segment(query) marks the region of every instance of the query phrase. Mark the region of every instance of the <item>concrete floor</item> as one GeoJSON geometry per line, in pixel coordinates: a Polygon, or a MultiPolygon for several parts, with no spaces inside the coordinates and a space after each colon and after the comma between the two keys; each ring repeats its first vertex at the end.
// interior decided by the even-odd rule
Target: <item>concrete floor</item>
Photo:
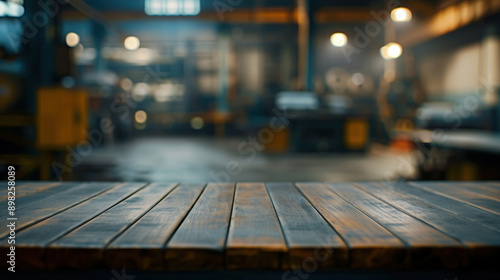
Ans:
{"type": "Polygon", "coordinates": [[[167,181],[184,182],[229,181],[233,182],[310,181],[327,181],[331,182],[354,181],[381,181],[389,178],[393,179],[404,171],[410,175],[413,171],[408,166],[408,156],[397,154],[385,147],[378,145],[372,147],[368,153],[364,154],[299,154],[271,155],[258,151],[253,159],[250,154],[240,154],[237,148],[245,139],[231,139],[165,138],[142,138],[133,140],[127,143],[94,148],[88,156],[84,157],[82,163],[76,167],[71,179],[75,180],[112,181],[167,181]]]}

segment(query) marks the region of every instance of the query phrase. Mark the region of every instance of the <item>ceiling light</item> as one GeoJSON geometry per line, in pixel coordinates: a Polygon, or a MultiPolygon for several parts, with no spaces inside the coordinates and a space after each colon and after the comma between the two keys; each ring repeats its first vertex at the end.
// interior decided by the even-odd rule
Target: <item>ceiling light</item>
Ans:
{"type": "Polygon", "coordinates": [[[66,44],[70,47],[75,47],[79,44],[80,40],[80,39],[79,35],[73,32],[71,32],[67,34],[65,40],[66,40],[66,44]]]}
{"type": "Polygon", "coordinates": [[[127,50],[137,50],[140,46],[140,41],[137,37],[133,36],[128,36],[124,41],[124,45],[127,50]]]}
{"type": "Polygon", "coordinates": [[[388,43],[380,49],[380,52],[383,58],[387,60],[391,60],[400,57],[403,51],[402,46],[396,43],[388,43]]]}
{"type": "Polygon", "coordinates": [[[342,47],[346,45],[348,40],[347,37],[344,33],[335,33],[331,35],[330,40],[332,45],[336,47],[342,47]]]}
{"type": "Polygon", "coordinates": [[[411,20],[412,18],[412,13],[408,8],[402,7],[398,7],[400,8],[396,8],[391,11],[391,19],[395,22],[407,22],[411,20]]]}

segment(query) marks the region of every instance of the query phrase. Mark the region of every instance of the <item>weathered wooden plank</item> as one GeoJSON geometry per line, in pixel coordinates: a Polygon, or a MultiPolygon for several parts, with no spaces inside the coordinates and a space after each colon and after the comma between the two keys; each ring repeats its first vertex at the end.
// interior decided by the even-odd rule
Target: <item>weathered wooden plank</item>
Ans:
{"type": "Polygon", "coordinates": [[[237,183],[226,249],[226,268],[231,269],[277,269],[281,267],[282,259],[287,249],[286,243],[284,239],[280,224],[266,189],[265,184],[261,183],[237,183]]]}
{"type": "Polygon", "coordinates": [[[174,183],[155,183],[147,186],[141,190],[112,208],[54,242],[46,248],[46,255],[47,267],[52,268],[66,267],[75,268],[84,268],[99,267],[104,265],[103,253],[105,246],[109,244],[112,240],[145,214],[153,207],[177,185],[174,183]]]}
{"type": "Polygon", "coordinates": [[[459,184],[468,190],[473,192],[477,192],[487,196],[495,197],[500,198],[500,189],[488,184],[476,182],[468,182],[466,183],[459,184]]]}
{"type": "Polygon", "coordinates": [[[188,215],[169,241],[166,248],[165,255],[165,268],[172,270],[190,270],[213,269],[224,269],[224,247],[227,236],[232,207],[235,185],[233,184],[225,184],[209,183],[206,188],[188,215]]]}
{"type": "MultiPolygon", "coordinates": [[[[104,192],[112,187],[115,183],[94,183],[75,186],[67,190],[37,201],[26,206],[15,210],[17,219],[16,224],[16,230],[19,231],[27,227],[43,220],[66,210],[76,205],[104,192]]],[[[9,229],[5,226],[0,232],[0,238],[5,238],[9,233],[9,229]]],[[[5,220],[7,219],[9,214],[4,212],[0,215],[0,219],[5,220]]]]}
{"type": "Polygon", "coordinates": [[[115,268],[127,267],[129,269],[163,269],[163,262],[164,248],[167,241],[180,224],[194,204],[205,186],[204,184],[181,184],[151,210],[110,244],[105,251],[105,260],[108,267],[115,268]]]}
{"type": "Polygon", "coordinates": [[[299,193],[292,183],[268,183],[266,186],[279,219],[289,249],[286,260],[285,268],[302,268],[310,269],[311,265],[321,268],[348,267],[348,250],[346,245],[339,235],[322,217],[302,194],[299,193]]]}
{"type": "MultiPolygon", "coordinates": [[[[15,183],[16,193],[16,198],[20,198],[25,196],[46,190],[61,184],[60,182],[32,182],[28,181],[24,182],[23,181],[19,181],[15,183]]],[[[7,193],[5,193],[0,195],[0,202],[2,202],[6,201],[8,197],[7,193]]]]}
{"type": "MultiPolygon", "coordinates": [[[[383,241],[387,233],[400,239],[408,246],[412,268],[430,268],[429,263],[436,262],[435,268],[456,268],[466,253],[468,257],[464,265],[472,268],[485,267],[496,268],[496,260],[500,258],[500,216],[445,192],[401,183],[390,187],[378,184],[357,184],[353,189],[350,184],[300,184],[296,187],[289,183],[257,184],[226,184],[212,191],[203,190],[203,185],[191,185],[195,189],[170,185],[146,192],[149,186],[135,193],[131,185],[102,184],[99,189],[92,184],[68,183],[69,189],[44,184],[38,186],[27,182],[16,202],[28,202],[18,209],[17,215],[24,226],[17,233],[17,268],[22,269],[23,263],[35,263],[29,268],[42,268],[44,263],[50,268],[65,266],[82,268],[108,265],[113,268],[216,269],[290,268],[294,271],[284,278],[292,278],[309,269],[348,266],[348,243],[354,253],[358,249],[359,256],[350,256],[354,267],[390,267],[383,263],[391,258],[399,261],[392,253],[380,254],[378,244],[386,245],[389,250],[401,250],[401,244],[383,241]],[[177,247],[168,248],[171,242],[176,235],[177,247]],[[190,209],[194,210],[196,218],[191,218],[190,209]],[[45,252],[44,245],[54,242],[45,252]],[[369,259],[376,259],[376,264],[370,263],[369,259]],[[374,255],[368,254],[366,250],[372,250],[374,255]],[[280,260],[286,265],[280,266],[280,260]]],[[[492,202],[500,191],[493,183],[453,183],[463,194],[486,197],[492,202]]],[[[8,247],[0,246],[1,253],[8,247]]]]}
{"type": "Polygon", "coordinates": [[[497,193],[500,192],[500,183],[496,182],[497,183],[493,182],[480,182],[482,183],[478,183],[476,184],[481,184],[481,186],[484,186],[490,188],[488,189],[492,189],[496,191],[497,193]]]}
{"type": "MultiPolygon", "coordinates": [[[[48,198],[49,196],[58,194],[62,192],[81,185],[86,184],[81,182],[64,182],[62,183],[46,183],[42,185],[36,185],[35,183],[21,186],[16,186],[16,208],[20,209],[38,201],[48,198]]],[[[1,203],[6,203],[7,199],[6,198],[0,202],[1,203]]]]}
{"type": "Polygon", "coordinates": [[[349,259],[351,268],[402,268],[407,266],[407,251],[404,244],[395,236],[392,233],[346,201],[319,183],[302,183],[297,185],[297,187],[317,210],[330,224],[340,235],[347,244],[349,248],[349,259]]]}
{"type": "Polygon", "coordinates": [[[485,182],[465,181],[444,181],[446,182],[440,181],[417,181],[409,183],[424,183],[428,185],[441,184],[446,184],[457,188],[466,190],[472,192],[476,192],[484,195],[500,197],[500,189],[493,185],[485,182]]]}
{"type": "Polygon", "coordinates": [[[500,182],[496,181],[488,181],[484,182],[481,182],[488,185],[489,186],[498,190],[500,190],[500,182]]]}
{"type": "Polygon", "coordinates": [[[460,200],[456,200],[446,195],[444,195],[438,192],[433,192],[426,188],[421,188],[419,183],[410,182],[409,184],[398,183],[392,186],[393,189],[399,192],[410,195],[427,203],[462,217],[481,224],[500,233],[500,216],[490,212],[466,203],[460,200]]]}
{"type": "Polygon", "coordinates": [[[45,268],[44,257],[44,249],[47,245],[107,210],[140,189],[146,185],[143,183],[126,183],[124,184],[119,184],[107,191],[97,196],[74,207],[61,213],[36,224],[18,233],[17,238],[18,242],[16,250],[18,254],[18,267],[23,268],[45,268]]]}
{"type": "Polygon", "coordinates": [[[370,217],[375,220],[395,234],[403,240],[409,245],[410,262],[411,268],[456,268],[464,264],[465,258],[465,247],[459,242],[434,228],[407,214],[402,212],[390,205],[354,187],[348,183],[326,183],[327,187],[370,217]]]}
{"type": "Polygon", "coordinates": [[[500,197],[495,195],[496,196],[490,196],[477,192],[470,191],[460,187],[452,184],[442,183],[433,183],[419,182],[418,187],[424,188],[432,192],[438,193],[445,196],[470,204],[487,211],[500,215],[500,197]]]}
{"type": "Polygon", "coordinates": [[[356,183],[355,186],[367,192],[392,205],[398,209],[414,217],[459,240],[468,247],[467,251],[468,255],[467,265],[472,267],[479,266],[493,267],[497,265],[495,260],[500,258],[500,234],[478,223],[473,222],[455,214],[443,210],[411,196],[398,192],[386,185],[371,183],[356,183]]]}

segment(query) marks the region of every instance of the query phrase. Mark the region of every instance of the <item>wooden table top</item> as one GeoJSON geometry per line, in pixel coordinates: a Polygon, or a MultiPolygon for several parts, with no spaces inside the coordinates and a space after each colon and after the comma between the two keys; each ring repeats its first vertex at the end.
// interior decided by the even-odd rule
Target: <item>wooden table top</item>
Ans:
{"type": "MultiPolygon", "coordinates": [[[[289,269],[294,267],[366,269],[432,268],[443,269],[466,268],[497,268],[500,257],[500,182],[472,182],[344,183],[240,183],[232,184],[132,183],[18,182],[16,192],[16,261],[18,269],[95,268],[118,268],[154,270],[184,270],[289,269]]],[[[2,255],[7,254],[9,229],[2,225],[0,232],[2,255]]],[[[3,205],[7,206],[7,196],[0,196],[3,205]]],[[[9,216],[6,211],[0,213],[5,222],[9,216]]]]}

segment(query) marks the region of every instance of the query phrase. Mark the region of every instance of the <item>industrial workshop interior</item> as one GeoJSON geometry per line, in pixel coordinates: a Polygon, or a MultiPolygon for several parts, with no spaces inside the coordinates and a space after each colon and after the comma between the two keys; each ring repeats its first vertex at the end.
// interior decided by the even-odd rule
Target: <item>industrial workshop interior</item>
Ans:
{"type": "Polygon", "coordinates": [[[0,178],[6,189],[0,194],[2,219],[8,224],[0,232],[3,272],[10,277],[43,277],[57,279],[278,279],[499,279],[500,247],[500,0],[0,0],[0,178]]]}

